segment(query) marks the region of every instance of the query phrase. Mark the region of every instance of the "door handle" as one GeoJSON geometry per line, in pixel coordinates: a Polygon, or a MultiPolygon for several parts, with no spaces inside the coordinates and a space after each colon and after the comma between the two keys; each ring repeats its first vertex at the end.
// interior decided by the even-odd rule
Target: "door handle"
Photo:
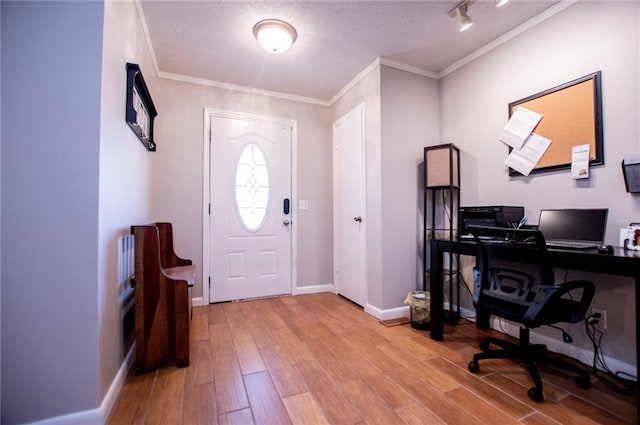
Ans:
{"type": "Polygon", "coordinates": [[[361,216],[357,216],[353,218],[354,221],[359,223],[362,222],[362,218],[361,216]]]}
{"type": "Polygon", "coordinates": [[[288,220],[284,220],[283,223],[283,225],[288,226],[290,225],[290,221],[288,220]]]}

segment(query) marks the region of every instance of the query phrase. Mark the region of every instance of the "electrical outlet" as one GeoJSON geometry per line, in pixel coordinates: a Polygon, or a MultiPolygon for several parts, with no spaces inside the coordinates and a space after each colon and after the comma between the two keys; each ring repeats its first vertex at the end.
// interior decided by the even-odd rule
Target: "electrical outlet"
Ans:
{"type": "Polygon", "coordinates": [[[607,311],[604,309],[596,308],[592,308],[591,313],[592,315],[597,313],[601,316],[598,319],[598,326],[603,329],[607,329],[607,311]]]}

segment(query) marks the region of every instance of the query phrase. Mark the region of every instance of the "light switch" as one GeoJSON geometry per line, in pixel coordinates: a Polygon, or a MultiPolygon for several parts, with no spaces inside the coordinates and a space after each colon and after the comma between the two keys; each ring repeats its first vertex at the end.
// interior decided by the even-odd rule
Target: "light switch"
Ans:
{"type": "Polygon", "coordinates": [[[299,200],[298,207],[301,210],[306,210],[309,208],[309,204],[308,200],[299,200]]]}

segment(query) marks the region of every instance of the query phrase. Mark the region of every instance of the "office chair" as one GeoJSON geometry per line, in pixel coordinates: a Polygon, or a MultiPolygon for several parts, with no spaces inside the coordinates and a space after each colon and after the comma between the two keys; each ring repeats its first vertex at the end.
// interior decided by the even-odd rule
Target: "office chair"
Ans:
{"type": "MultiPolygon", "coordinates": [[[[491,314],[520,324],[519,341],[515,343],[495,338],[488,338],[479,344],[482,352],[475,354],[467,369],[474,373],[479,373],[479,361],[483,359],[502,358],[518,360],[523,362],[536,385],[528,390],[528,396],[535,402],[543,402],[543,385],[535,363],[544,363],[576,374],[575,383],[582,388],[591,388],[590,373],[585,369],[548,354],[546,345],[529,343],[529,329],[561,322],[576,323],[584,319],[596,289],[592,282],[584,280],[568,281],[555,286],[554,272],[549,263],[547,249],[543,234],[536,230],[472,226],[471,231],[478,245],[477,263],[473,272],[474,280],[473,303],[477,310],[478,327],[488,328],[491,314]],[[495,345],[500,349],[491,349],[489,345],[495,345]]],[[[563,331],[564,342],[571,342],[570,336],[563,331]]]]}

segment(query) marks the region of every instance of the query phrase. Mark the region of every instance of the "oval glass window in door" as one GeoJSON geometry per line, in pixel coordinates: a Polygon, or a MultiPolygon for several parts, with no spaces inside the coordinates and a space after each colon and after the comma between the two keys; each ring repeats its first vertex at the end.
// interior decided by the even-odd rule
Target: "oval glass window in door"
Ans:
{"type": "Polygon", "coordinates": [[[237,208],[241,221],[247,230],[254,231],[260,228],[264,221],[268,207],[269,199],[269,180],[268,169],[263,152],[257,144],[251,142],[242,151],[236,169],[235,191],[237,208]]]}

